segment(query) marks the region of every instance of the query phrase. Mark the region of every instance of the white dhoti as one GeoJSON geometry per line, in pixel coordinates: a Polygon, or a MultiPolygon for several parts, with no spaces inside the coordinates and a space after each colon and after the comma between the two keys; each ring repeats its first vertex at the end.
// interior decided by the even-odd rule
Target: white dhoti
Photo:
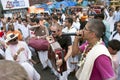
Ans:
{"type": "Polygon", "coordinates": [[[68,80],[68,73],[69,72],[65,71],[61,73],[63,74],[61,75],[60,73],[59,76],[59,80],[68,80]]]}
{"type": "Polygon", "coordinates": [[[44,68],[46,68],[48,65],[51,69],[52,67],[52,65],[49,59],[48,58],[48,51],[38,51],[38,55],[40,60],[43,67],[44,68]]]}
{"type": "Polygon", "coordinates": [[[26,71],[27,72],[30,79],[31,80],[40,80],[41,76],[39,74],[34,68],[35,67],[31,66],[28,62],[19,63],[22,65],[20,66],[24,66],[23,67],[26,71]]]}
{"type": "Polygon", "coordinates": [[[77,68],[77,64],[76,64],[78,61],[78,56],[72,57],[73,56],[69,57],[68,61],[67,62],[67,68],[68,74],[73,71],[77,68]]]}
{"type": "Polygon", "coordinates": [[[43,67],[44,68],[48,67],[47,66],[48,56],[48,51],[38,51],[38,56],[40,60],[43,67]]]}
{"type": "Polygon", "coordinates": [[[0,54],[4,57],[5,56],[5,52],[1,49],[0,50],[0,54]]]}

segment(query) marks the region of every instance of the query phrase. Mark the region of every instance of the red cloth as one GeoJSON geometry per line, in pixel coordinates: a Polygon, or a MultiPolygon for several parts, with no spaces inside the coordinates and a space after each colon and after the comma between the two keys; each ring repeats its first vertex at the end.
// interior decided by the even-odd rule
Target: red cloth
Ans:
{"type": "Polygon", "coordinates": [[[31,38],[28,43],[28,45],[34,48],[35,50],[40,51],[44,51],[48,50],[48,48],[49,44],[47,40],[39,38],[40,39],[35,38],[31,38]]]}
{"type": "Polygon", "coordinates": [[[4,32],[2,31],[0,31],[0,36],[1,38],[4,34],[4,32]]]}

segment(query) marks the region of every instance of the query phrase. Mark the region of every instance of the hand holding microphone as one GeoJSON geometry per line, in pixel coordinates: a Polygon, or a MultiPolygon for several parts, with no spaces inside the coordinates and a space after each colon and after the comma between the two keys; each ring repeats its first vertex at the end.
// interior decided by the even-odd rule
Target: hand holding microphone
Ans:
{"type": "Polygon", "coordinates": [[[80,31],[76,31],[76,35],[78,36],[74,37],[78,39],[83,39],[84,33],[84,31],[82,30],[78,30],[80,31]]]}

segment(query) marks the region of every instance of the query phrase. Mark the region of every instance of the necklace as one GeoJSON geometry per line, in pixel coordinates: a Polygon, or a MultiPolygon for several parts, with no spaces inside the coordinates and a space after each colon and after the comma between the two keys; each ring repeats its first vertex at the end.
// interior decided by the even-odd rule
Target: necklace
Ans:
{"type": "Polygon", "coordinates": [[[78,66],[81,67],[83,66],[86,60],[86,57],[89,52],[93,47],[102,43],[102,39],[101,39],[98,41],[93,45],[88,45],[90,44],[85,45],[85,48],[82,54],[81,55],[80,61],[78,62],[78,66]]]}

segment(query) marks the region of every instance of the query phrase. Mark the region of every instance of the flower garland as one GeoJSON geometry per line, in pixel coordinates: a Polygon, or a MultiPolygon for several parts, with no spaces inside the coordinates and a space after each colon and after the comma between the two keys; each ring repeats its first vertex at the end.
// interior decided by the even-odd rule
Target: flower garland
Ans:
{"type": "Polygon", "coordinates": [[[83,66],[86,60],[86,57],[90,50],[97,45],[101,44],[103,42],[101,38],[100,40],[95,43],[96,44],[90,47],[89,44],[85,45],[85,48],[82,54],[81,55],[80,61],[79,61],[77,65],[80,67],[83,66]]]}

